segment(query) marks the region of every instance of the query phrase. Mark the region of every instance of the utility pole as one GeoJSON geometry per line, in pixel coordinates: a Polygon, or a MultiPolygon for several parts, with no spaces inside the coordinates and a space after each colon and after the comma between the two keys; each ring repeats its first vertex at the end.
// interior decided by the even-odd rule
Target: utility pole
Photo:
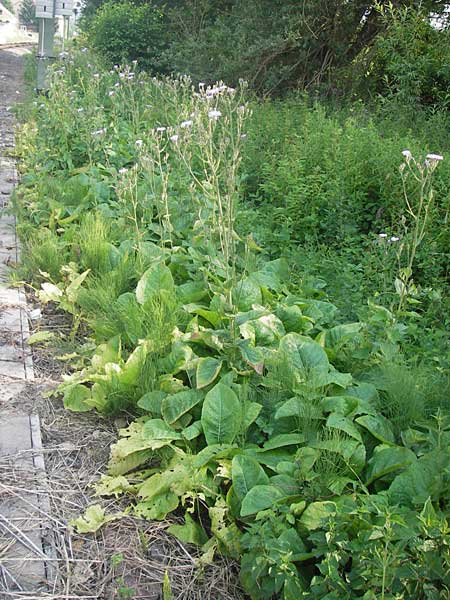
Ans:
{"type": "Polygon", "coordinates": [[[63,36],[68,35],[68,19],[73,13],[73,0],[36,0],[36,16],[39,20],[39,36],[37,58],[37,91],[44,91],[48,89],[47,76],[48,66],[55,60],[54,41],[57,21],[56,17],[64,17],[65,24],[63,36]]]}

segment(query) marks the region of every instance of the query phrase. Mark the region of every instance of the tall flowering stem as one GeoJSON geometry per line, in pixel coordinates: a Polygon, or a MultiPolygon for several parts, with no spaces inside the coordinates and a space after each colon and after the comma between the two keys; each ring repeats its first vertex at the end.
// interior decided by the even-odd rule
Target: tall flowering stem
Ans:
{"type": "Polygon", "coordinates": [[[439,162],[443,160],[443,156],[436,154],[428,154],[424,162],[417,161],[409,150],[403,150],[404,162],[400,167],[406,211],[406,215],[403,217],[404,239],[399,245],[397,253],[399,268],[398,276],[395,281],[395,287],[399,297],[397,312],[402,311],[413,286],[413,267],[418,248],[425,237],[434,195],[432,187],[433,174],[439,162]],[[411,177],[417,185],[417,191],[413,196],[408,190],[407,182],[411,177]],[[406,266],[401,267],[403,255],[406,259],[406,266]]]}

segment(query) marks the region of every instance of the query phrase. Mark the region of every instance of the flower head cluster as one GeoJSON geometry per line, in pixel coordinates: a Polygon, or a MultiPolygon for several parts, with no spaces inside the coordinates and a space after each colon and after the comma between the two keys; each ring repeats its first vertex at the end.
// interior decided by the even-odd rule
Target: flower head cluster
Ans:
{"type": "Polygon", "coordinates": [[[222,116],[222,115],[221,111],[217,110],[210,110],[208,113],[208,117],[211,119],[217,120],[218,118],[222,116]]]}
{"type": "Polygon", "coordinates": [[[107,129],[105,128],[100,128],[102,129],[96,130],[91,132],[91,135],[96,136],[102,135],[106,133],[107,129]]]}
{"type": "Polygon", "coordinates": [[[433,163],[433,162],[436,163],[443,160],[443,156],[441,155],[430,153],[431,154],[427,154],[426,159],[433,163]]]}
{"type": "MultiPolygon", "coordinates": [[[[232,94],[235,92],[235,89],[227,86],[225,85],[219,85],[221,86],[217,86],[209,87],[206,89],[205,94],[208,98],[214,97],[224,92],[226,92],[232,94]]],[[[199,84],[200,87],[204,87],[204,84],[199,84]]]]}
{"type": "Polygon", "coordinates": [[[381,240],[385,240],[389,243],[395,243],[399,241],[400,239],[400,238],[396,236],[391,236],[388,240],[388,234],[384,233],[381,233],[377,235],[381,240]]]}

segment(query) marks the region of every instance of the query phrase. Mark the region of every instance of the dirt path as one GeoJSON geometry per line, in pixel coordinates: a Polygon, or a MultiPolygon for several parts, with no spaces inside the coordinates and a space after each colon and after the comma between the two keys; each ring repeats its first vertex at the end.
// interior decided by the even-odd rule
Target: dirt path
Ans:
{"type": "MultiPolygon", "coordinates": [[[[45,573],[37,572],[33,581],[21,584],[10,577],[2,567],[7,550],[11,559],[11,532],[6,536],[0,525],[0,600],[55,600],[162,600],[162,582],[165,572],[169,577],[176,600],[234,600],[242,597],[234,564],[224,559],[202,569],[197,566],[198,550],[186,547],[166,532],[168,522],[151,523],[128,516],[109,524],[94,535],[78,535],[70,528],[70,521],[80,516],[86,507],[100,502],[108,513],[117,513],[126,506],[116,500],[95,498],[92,485],[106,470],[110,445],[116,440],[118,423],[101,418],[93,413],[76,414],[66,411],[57,395],[48,397],[47,393],[57,386],[62,370],[61,363],[54,359],[58,351],[44,348],[33,350],[33,377],[26,377],[26,365],[18,382],[1,376],[1,353],[3,328],[0,298],[0,414],[27,417],[32,414],[39,415],[45,464],[36,469],[23,469],[22,456],[0,456],[0,515],[3,503],[18,502],[24,511],[29,531],[39,529],[41,536],[40,547],[46,554],[45,573]]],[[[24,97],[23,78],[23,48],[0,50],[0,173],[0,200],[5,204],[15,184],[14,163],[7,156],[13,149],[13,114],[10,108],[24,97]]],[[[34,303],[32,295],[28,295],[28,315],[33,311],[33,319],[24,318],[31,331],[49,328],[63,332],[67,322],[66,317],[34,303]]],[[[0,265],[5,259],[9,265],[18,260],[15,243],[8,242],[8,247],[0,246],[0,265]]],[[[35,549],[25,557],[18,549],[13,558],[20,565],[43,560],[35,549]]],[[[28,350],[20,326],[21,337],[15,346],[21,354],[20,363],[28,350]]],[[[31,545],[23,537],[18,541],[14,538],[18,548],[31,545]]]]}

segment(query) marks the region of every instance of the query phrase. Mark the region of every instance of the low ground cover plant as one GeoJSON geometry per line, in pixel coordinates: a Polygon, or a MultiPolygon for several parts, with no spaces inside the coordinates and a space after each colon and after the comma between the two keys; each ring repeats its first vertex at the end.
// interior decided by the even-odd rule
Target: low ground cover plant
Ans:
{"type": "MultiPolygon", "coordinates": [[[[37,100],[19,137],[22,183],[15,197],[25,251],[23,267],[39,298],[73,315],[72,340],[82,324],[90,337],[72,353],[72,371],[58,387],[67,409],[127,416],[128,423],[111,449],[109,472],[98,481],[97,496],[126,496],[132,513],[151,520],[176,516],[168,530],[184,542],[201,545],[203,565],[221,551],[240,561],[242,586],[251,599],[447,598],[450,588],[448,529],[450,477],[449,379],[443,370],[425,363],[413,369],[401,352],[412,334],[401,318],[411,297],[411,273],[399,290],[400,308],[370,301],[364,318],[347,319],[327,296],[320,278],[298,275],[299,268],[285,257],[268,255],[244,224],[250,218],[242,200],[253,174],[245,170],[252,119],[244,85],[235,90],[223,84],[192,86],[187,78],[156,79],[123,66],[104,72],[88,52],[67,55],[55,69],[49,96],[37,100]]],[[[82,531],[94,531],[111,516],[95,505],[74,524],[82,531]]],[[[303,117],[334,127],[319,110],[303,109],[303,117]]],[[[294,214],[301,224],[308,216],[307,204],[294,214]]],[[[311,215],[316,198],[310,194],[311,215]]]]}

